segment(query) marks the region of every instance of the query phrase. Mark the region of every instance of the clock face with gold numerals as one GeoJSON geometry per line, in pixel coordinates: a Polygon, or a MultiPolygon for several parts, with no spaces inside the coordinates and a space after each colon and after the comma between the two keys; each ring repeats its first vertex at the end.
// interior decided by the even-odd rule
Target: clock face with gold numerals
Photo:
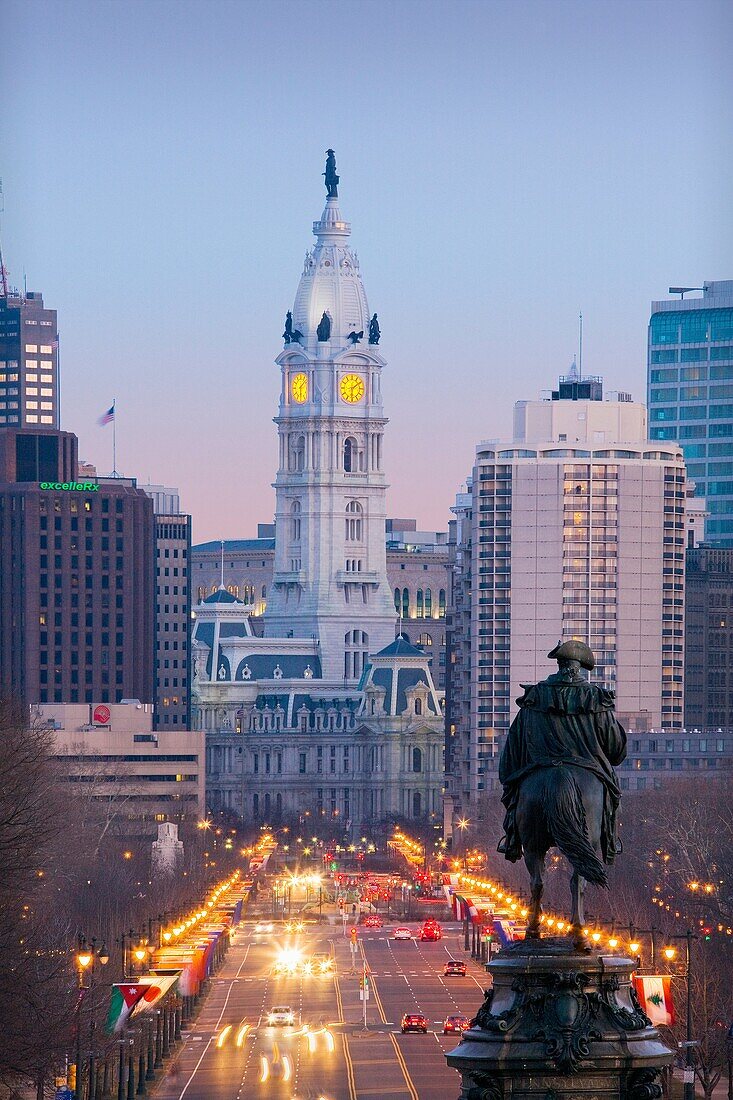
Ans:
{"type": "Polygon", "coordinates": [[[351,403],[357,403],[363,398],[365,391],[365,383],[363,378],[356,374],[347,374],[340,379],[339,388],[341,398],[346,402],[351,403]]]}
{"type": "Polygon", "coordinates": [[[308,379],[306,373],[296,373],[291,380],[291,393],[293,400],[297,403],[303,403],[307,401],[308,397],[308,379]]]}

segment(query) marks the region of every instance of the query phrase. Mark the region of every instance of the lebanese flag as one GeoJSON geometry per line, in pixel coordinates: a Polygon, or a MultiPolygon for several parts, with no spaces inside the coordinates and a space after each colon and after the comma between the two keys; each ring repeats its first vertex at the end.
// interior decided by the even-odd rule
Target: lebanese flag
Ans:
{"type": "Polygon", "coordinates": [[[634,984],[641,1006],[653,1025],[673,1026],[675,1022],[674,1006],[672,997],[670,977],[659,975],[648,975],[642,976],[634,975],[634,984]]]}
{"type": "Polygon", "coordinates": [[[147,990],[147,986],[141,983],[122,983],[113,985],[110,1006],[105,1026],[106,1033],[111,1035],[124,1029],[136,1004],[141,1000],[147,990]]]}

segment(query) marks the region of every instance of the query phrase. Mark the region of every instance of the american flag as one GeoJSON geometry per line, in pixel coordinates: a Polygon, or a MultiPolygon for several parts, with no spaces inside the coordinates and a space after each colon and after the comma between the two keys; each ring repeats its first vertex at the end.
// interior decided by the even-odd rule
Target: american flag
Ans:
{"type": "Polygon", "coordinates": [[[99,417],[97,422],[99,426],[105,426],[114,420],[115,416],[115,405],[113,404],[103,415],[99,417]]]}

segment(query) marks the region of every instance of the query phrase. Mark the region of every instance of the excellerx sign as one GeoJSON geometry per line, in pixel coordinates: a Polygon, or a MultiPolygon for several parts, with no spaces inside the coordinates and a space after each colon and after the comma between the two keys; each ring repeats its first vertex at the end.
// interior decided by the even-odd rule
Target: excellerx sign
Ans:
{"type": "Polygon", "coordinates": [[[67,482],[63,483],[47,482],[40,482],[38,487],[42,490],[65,491],[75,491],[94,492],[99,490],[99,484],[94,482],[67,482]]]}

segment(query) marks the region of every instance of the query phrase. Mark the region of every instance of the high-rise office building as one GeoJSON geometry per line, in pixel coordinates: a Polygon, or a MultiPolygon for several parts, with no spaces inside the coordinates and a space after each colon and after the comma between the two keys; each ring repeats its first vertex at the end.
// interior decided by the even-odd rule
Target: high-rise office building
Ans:
{"type": "Polygon", "coordinates": [[[626,400],[603,401],[601,379],[579,380],[574,373],[562,379],[551,401],[519,401],[515,407],[513,441],[478,445],[468,501],[462,493],[454,511],[471,529],[462,533],[460,570],[470,571],[467,584],[459,574],[455,581],[470,600],[470,645],[464,647],[470,664],[470,676],[456,679],[446,704],[447,731],[454,741],[450,756],[454,770],[449,786],[456,805],[463,810],[497,782],[498,755],[523,684],[539,681],[553,669],[546,655],[560,638],[577,637],[591,644],[598,664],[590,679],[615,688],[619,713],[629,719],[641,714],[650,723],[672,729],[682,726],[685,501],[685,470],[681,452],[675,443],[649,442],[645,406],[626,400]]]}
{"type": "Polygon", "coordinates": [[[149,704],[153,699],[155,608],[154,526],[152,502],[129,478],[77,480],[76,437],[64,431],[0,428],[0,603],[0,690],[31,703],[114,703],[130,697],[149,704]]]}
{"type": "Polygon", "coordinates": [[[650,419],[650,437],[656,440],[677,441],[683,450],[689,475],[696,483],[696,493],[707,500],[706,544],[717,547],[733,547],[733,280],[705,283],[701,297],[683,297],[689,290],[679,287],[680,299],[652,302],[648,336],[648,403],[650,419]]]}
{"type": "Polygon", "coordinates": [[[687,728],[712,729],[722,728],[733,729],[733,549],[704,547],[693,547],[686,551],[685,690],[685,721],[687,728]]]}
{"type": "Polygon", "coordinates": [[[8,290],[7,294],[0,292],[0,426],[44,426],[50,428],[59,428],[58,339],[56,311],[45,307],[41,293],[8,290]]]}
{"type": "Polygon", "coordinates": [[[191,517],[180,512],[177,490],[154,487],[158,491],[152,495],[148,485],[144,491],[152,496],[155,510],[156,558],[156,650],[155,729],[190,729],[190,651],[191,617],[190,562],[191,548],[191,517]],[[158,511],[165,507],[176,508],[174,512],[158,511]]]}

